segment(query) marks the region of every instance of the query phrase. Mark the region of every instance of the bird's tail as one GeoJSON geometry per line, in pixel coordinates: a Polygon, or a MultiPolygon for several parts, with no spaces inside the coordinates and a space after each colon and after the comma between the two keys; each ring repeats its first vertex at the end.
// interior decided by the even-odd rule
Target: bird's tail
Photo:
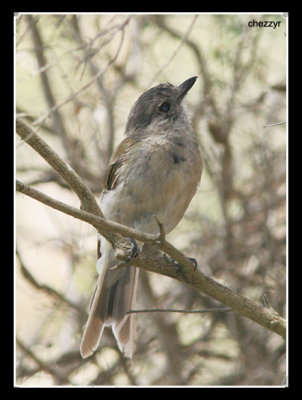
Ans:
{"type": "Polygon", "coordinates": [[[90,309],[88,321],[85,327],[80,349],[81,354],[83,358],[90,356],[97,349],[103,332],[104,326],[111,325],[118,344],[119,348],[127,357],[132,358],[134,350],[135,328],[135,314],[128,313],[133,306],[135,298],[138,274],[138,269],[131,266],[121,268],[113,271],[103,268],[101,268],[95,290],[90,303],[90,309]]]}

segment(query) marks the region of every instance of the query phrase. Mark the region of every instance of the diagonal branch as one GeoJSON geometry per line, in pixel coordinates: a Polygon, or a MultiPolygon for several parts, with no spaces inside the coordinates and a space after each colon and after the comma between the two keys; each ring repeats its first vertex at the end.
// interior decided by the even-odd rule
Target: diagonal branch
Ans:
{"type": "MultiPolygon", "coordinates": [[[[18,135],[37,152],[41,155],[50,166],[63,178],[80,200],[81,204],[81,209],[102,217],[103,215],[94,196],[88,187],[84,183],[79,176],[54,150],[21,119],[17,119],[16,124],[16,130],[18,135]]],[[[119,256],[121,259],[128,258],[127,251],[131,245],[120,235],[109,231],[101,233],[114,247],[119,249],[119,256]]]]}
{"type": "Polygon", "coordinates": [[[157,239],[157,236],[140,232],[132,228],[122,225],[118,223],[96,215],[91,213],[71,206],[67,204],[57,200],[45,194],[34,188],[28,186],[16,179],[16,187],[17,191],[26,195],[46,205],[71,216],[75,218],[86,222],[97,228],[98,227],[102,228],[100,233],[104,236],[107,231],[111,231],[120,234],[124,236],[128,236],[136,240],[138,240],[151,244],[157,239]]]}
{"type": "Polygon", "coordinates": [[[52,168],[64,179],[81,201],[81,208],[98,215],[102,216],[101,211],[91,191],[83,182],[77,173],[37,134],[30,128],[30,126],[20,119],[17,119],[16,124],[16,130],[21,139],[31,146],[35,151],[39,153],[52,168]]]}

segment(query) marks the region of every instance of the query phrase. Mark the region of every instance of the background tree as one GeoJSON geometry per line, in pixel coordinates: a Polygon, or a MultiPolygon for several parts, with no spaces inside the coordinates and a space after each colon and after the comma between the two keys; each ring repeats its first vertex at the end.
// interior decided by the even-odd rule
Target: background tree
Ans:
{"type": "MultiPolygon", "coordinates": [[[[183,220],[168,239],[185,254],[198,260],[199,268],[214,279],[285,316],[286,306],[286,17],[282,15],[150,15],[87,14],[83,15],[20,15],[16,20],[16,100],[17,116],[22,117],[70,164],[97,197],[100,193],[108,161],[114,148],[121,139],[131,105],[143,91],[166,80],[176,85],[194,75],[200,76],[186,102],[192,113],[192,120],[202,148],[205,170],[200,187],[183,220]],[[250,20],[282,21],[277,29],[248,27],[250,20]]],[[[281,337],[232,312],[216,312],[195,314],[177,313],[141,313],[137,315],[137,350],[133,361],[125,360],[118,351],[109,329],[103,336],[103,346],[93,357],[83,361],[79,353],[79,344],[88,304],[95,280],[95,230],[88,225],[19,195],[16,199],[16,234],[17,260],[16,288],[17,384],[25,385],[281,385],[285,383],[286,345],[281,337]]],[[[138,296],[138,308],[196,309],[222,307],[221,303],[176,281],[158,274],[141,273],[138,296]]],[[[25,143],[16,138],[16,173],[19,180],[77,208],[78,201],[63,180],[25,143]]]]}

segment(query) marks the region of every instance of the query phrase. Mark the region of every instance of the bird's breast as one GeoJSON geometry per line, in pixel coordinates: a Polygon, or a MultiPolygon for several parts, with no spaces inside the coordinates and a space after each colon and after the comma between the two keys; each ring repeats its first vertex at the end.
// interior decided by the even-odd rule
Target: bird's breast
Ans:
{"type": "Polygon", "coordinates": [[[119,186],[108,196],[106,201],[108,210],[110,209],[109,215],[103,210],[105,215],[127,225],[133,226],[146,232],[151,232],[158,230],[153,215],[155,214],[164,225],[167,232],[171,231],[177,224],[183,215],[197,189],[201,174],[201,162],[199,148],[193,143],[186,143],[176,140],[177,144],[162,140],[156,143],[146,143],[136,147],[128,154],[119,177],[119,186]],[[150,225],[150,218],[153,219],[150,225]]]}

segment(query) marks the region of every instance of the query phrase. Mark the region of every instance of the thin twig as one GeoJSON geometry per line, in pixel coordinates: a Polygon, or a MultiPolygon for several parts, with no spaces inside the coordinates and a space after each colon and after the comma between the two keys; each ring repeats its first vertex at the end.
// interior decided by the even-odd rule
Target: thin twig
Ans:
{"type": "Polygon", "coordinates": [[[159,227],[159,233],[156,240],[155,245],[156,243],[160,244],[165,242],[165,231],[164,226],[158,219],[156,215],[153,215],[153,216],[157,223],[159,227]]]}
{"type": "Polygon", "coordinates": [[[268,124],[263,126],[264,128],[276,126],[286,124],[286,121],[282,121],[280,122],[268,124]]]}
{"type": "Polygon", "coordinates": [[[216,308],[209,308],[193,310],[173,309],[145,309],[131,310],[127,313],[142,313],[161,312],[188,313],[198,313],[217,312],[224,312],[233,311],[231,308],[227,307],[220,307],[216,308]]]}
{"type": "Polygon", "coordinates": [[[103,216],[94,196],[88,187],[83,182],[77,173],[39,136],[23,121],[21,119],[17,119],[16,124],[16,130],[18,135],[38,153],[68,184],[81,201],[81,205],[83,209],[91,212],[99,216],[103,216]]]}
{"type": "Polygon", "coordinates": [[[159,70],[152,79],[147,86],[148,87],[150,87],[153,83],[167,66],[170,64],[175,57],[179,51],[180,49],[187,40],[192,30],[197,18],[198,18],[198,15],[195,15],[187,31],[180,42],[178,46],[173,53],[169,59],[159,70]]]}

